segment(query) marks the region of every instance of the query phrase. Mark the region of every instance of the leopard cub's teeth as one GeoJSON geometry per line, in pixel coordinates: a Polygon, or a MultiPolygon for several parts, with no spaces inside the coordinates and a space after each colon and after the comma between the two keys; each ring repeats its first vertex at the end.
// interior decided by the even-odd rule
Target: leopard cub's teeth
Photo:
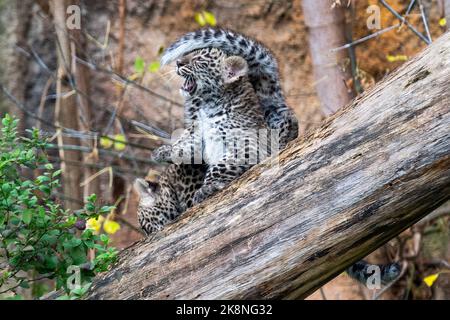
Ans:
{"type": "Polygon", "coordinates": [[[193,93],[195,91],[196,85],[195,81],[192,79],[188,79],[190,78],[186,79],[182,87],[183,90],[189,93],[193,93]]]}

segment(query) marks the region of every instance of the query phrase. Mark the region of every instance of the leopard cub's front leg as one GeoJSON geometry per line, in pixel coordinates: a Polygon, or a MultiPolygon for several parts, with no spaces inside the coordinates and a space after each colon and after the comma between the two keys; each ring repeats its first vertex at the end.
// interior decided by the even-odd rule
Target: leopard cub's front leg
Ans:
{"type": "Polygon", "coordinates": [[[171,145],[164,145],[155,150],[152,155],[152,159],[156,161],[161,161],[179,164],[183,163],[186,164],[200,164],[202,160],[201,154],[202,146],[201,142],[201,138],[195,130],[195,126],[191,126],[185,130],[181,136],[171,145]]]}
{"type": "Polygon", "coordinates": [[[205,184],[198,190],[195,193],[192,200],[194,205],[202,202],[212,195],[219,191],[222,188],[215,183],[208,183],[210,184],[205,184]]]}
{"type": "Polygon", "coordinates": [[[196,204],[202,202],[209,197],[213,195],[224,188],[228,185],[234,180],[240,176],[252,166],[250,165],[238,165],[222,163],[221,164],[209,165],[207,171],[203,184],[200,189],[195,192],[193,199],[193,203],[196,204]]]}

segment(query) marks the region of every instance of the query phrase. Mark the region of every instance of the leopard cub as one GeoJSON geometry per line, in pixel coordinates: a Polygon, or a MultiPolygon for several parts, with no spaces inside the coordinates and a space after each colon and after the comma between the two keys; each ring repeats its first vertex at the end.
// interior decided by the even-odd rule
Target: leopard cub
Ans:
{"type": "Polygon", "coordinates": [[[150,181],[139,178],[134,181],[134,188],[138,193],[140,198],[137,212],[138,220],[143,230],[147,236],[155,232],[160,230],[167,224],[174,220],[193,205],[192,199],[194,194],[202,185],[206,170],[205,166],[201,165],[180,165],[172,164],[163,172],[158,182],[150,181]]]}
{"type": "Polygon", "coordinates": [[[237,56],[227,56],[222,50],[215,48],[204,48],[193,52],[184,57],[177,62],[177,71],[179,75],[186,79],[182,89],[186,98],[185,108],[191,112],[189,123],[182,136],[170,146],[165,146],[153,152],[153,160],[160,161],[190,163],[198,159],[208,167],[203,184],[196,192],[193,199],[194,204],[201,202],[225,187],[251,167],[262,160],[265,154],[261,150],[267,151],[266,138],[260,135],[267,135],[268,129],[259,100],[253,87],[248,78],[248,64],[244,58],[237,56]]]}

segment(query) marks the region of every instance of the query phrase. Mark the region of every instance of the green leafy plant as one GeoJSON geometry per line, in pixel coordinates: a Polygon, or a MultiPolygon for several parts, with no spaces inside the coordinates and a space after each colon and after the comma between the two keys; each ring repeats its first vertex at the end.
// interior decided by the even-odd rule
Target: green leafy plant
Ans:
{"type": "Polygon", "coordinates": [[[46,292],[45,285],[36,285],[40,279],[50,279],[55,289],[63,289],[67,294],[66,298],[78,298],[87,292],[92,278],[96,273],[105,271],[116,260],[117,250],[109,246],[109,237],[104,234],[98,234],[93,230],[86,228],[86,221],[110,212],[111,206],[96,206],[96,196],[92,195],[87,198],[84,207],[74,212],[65,209],[53,199],[53,191],[60,187],[60,170],[55,170],[44,152],[47,142],[40,137],[36,129],[28,130],[29,137],[17,137],[17,120],[7,115],[2,120],[2,127],[0,137],[0,297],[21,298],[15,293],[18,288],[29,289],[33,296],[39,296],[46,292]],[[28,178],[22,173],[28,169],[40,171],[40,175],[33,179],[28,178]]]}

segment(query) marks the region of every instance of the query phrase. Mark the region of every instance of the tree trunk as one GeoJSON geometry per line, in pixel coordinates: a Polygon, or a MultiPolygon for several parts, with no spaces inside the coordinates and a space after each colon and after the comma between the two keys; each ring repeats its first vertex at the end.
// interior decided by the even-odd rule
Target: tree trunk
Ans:
{"type": "Polygon", "coordinates": [[[303,0],[302,3],[304,14],[305,23],[309,30],[309,47],[313,66],[316,91],[321,104],[322,112],[326,115],[330,115],[340,108],[347,104],[353,96],[352,86],[347,84],[351,78],[351,65],[347,50],[341,50],[335,53],[329,50],[342,46],[346,43],[345,28],[345,19],[344,10],[341,6],[337,5],[333,8],[334,0],[321,1],[313,0],[303,0]]]}
{"type": "MultiPolygon", "coordinates": [[[[90,100],[90,84],[89,69],[85,66],[74,61],[74,55],[80,56],[85,44],[81,31],[76,29],[68,30],[66,22],[66,10],[68,5],[68,1],[54,0],[51,5],[55,25],[56,39],[56,46],[58,54],[58,68],[57,99],[55,109],[55,119],[60,126],[77,130],[88,131],[92,129],[92,110],[90,100]],[[71,80],[73,87],[66,83],[71,80]]],[[[100,191],[100,179],[95,179],[86,184],[83,191],[80,187],[80,183],[95,174],[96,170],[88,166],[84,168],[69,163],[79,162],[88,164],[98,162],[98,155],[94,152],[84,156],[79,150],[60,150],[60,153],[64,192],[65,198],[81,201],[87,196],[93,193],[98,195],[100,191]]],[[[58,136],[58,145],[80,145],[80,140],[75,138],[58,136]]],[[[79,203],[67,199],[65,203],[65,208],[74,210],[78,209],[79,203]]],[[[94,141],[87,141],[88,146],[92,148],[96,145],[94,141]]],[[[79,5],[79,1],[73,1],[69,4],[79,5]]]]}
{"type": "MultiPolygon", "coordinates": [[[[25,101],[26,89],[26,82],[27,74],[29,67],[29,62],[26,56],[19,53],[16,46],[21,47],[25,46],[32,19],[32,12],[33,0],[27,0],[19,2],[12,2],[5,4],[6,17],[4,23],[6,31],[6,42],[1,46],[5,46],[3,54],[6,62],[1,68],[6,70],[3,70],[2,80],[6,83],[12,95],[20,101],[25,101]]],[[[20,134],[24,133],[26,125],[26,120],[25,113],[12,104],[8,103],[10,107],[8,112],[21,120],[18,125],[18,130],[20,134]]]]}
{"type": "Polygon", "coordinates": [[[420,219],[450,198],[450,33],[447,33],[414,59],[331,117],[316,131],[292,143],[276,158],[256,166],[222,192],[190,210],[179,220],[147,240],[139,242],[121,253],[118,262],[111,271],[96,278],[88,297],[93,299],[216,299],[303,298],[337,275],[349,265],[375,249],[420,219]]]}
{"type": "MultiPolygon", "coordinates": [[[[90,69],[85,65],[80,63],[76,63],[76,70],[74,70],[75,81],[78,92],[78,109],[81,116],[78,120],[79,124],[79,128],[83,131],[96,131],[94,120],[91,93],[90,69]]],[[[98,163],[99,159],[97,151],[90,153],[83,153],[82,158],[83,163],[87,165],[83,168],[84,173],[83,180],[85,181],[89,178],[97,173],[100,169],[90,167],[89,164],[94,164],[98,163]]],[[[71,37],[78,43],[76,50],[77,56],[84,60],[88,60],[84,53],[87,48],[85,36],[78,29],[70,30],[71,37]]],[[[84,199],[93,193],[100,197],[101,191],[100,182],[100,178],[96,178],[84,185],[83,192],[84,199]]],[[[84,145],[89,147],[95,150],[97,143],[93,140],[83,141],[84,145]]]]}

